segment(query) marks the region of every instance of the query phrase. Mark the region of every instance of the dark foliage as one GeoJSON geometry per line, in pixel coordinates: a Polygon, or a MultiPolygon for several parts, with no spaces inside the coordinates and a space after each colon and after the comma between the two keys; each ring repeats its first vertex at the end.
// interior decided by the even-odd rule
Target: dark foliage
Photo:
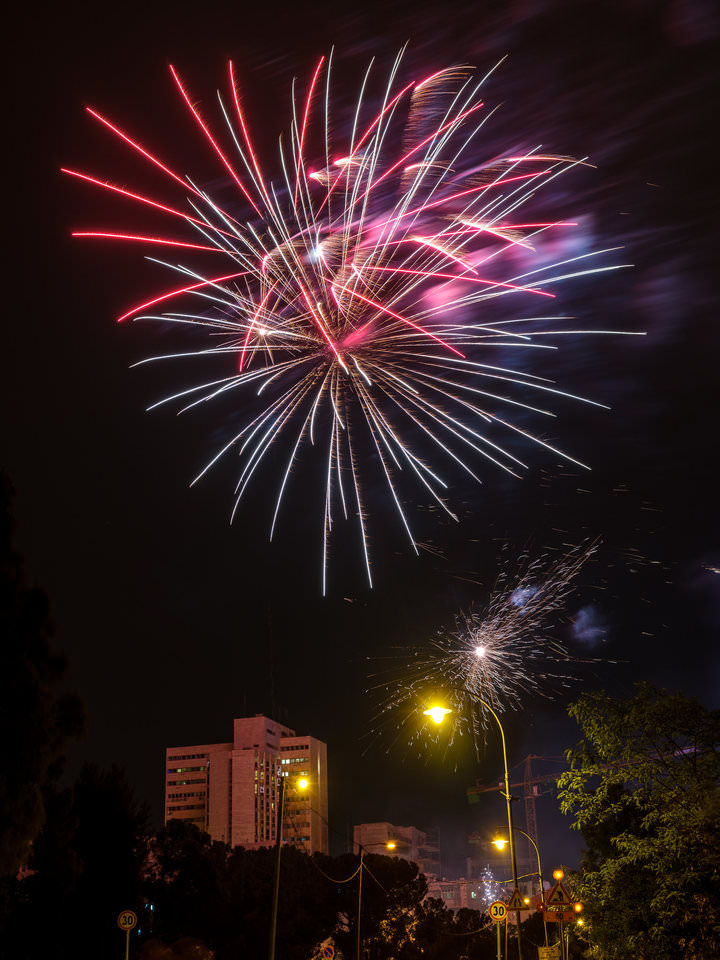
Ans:
{"type": "Polygon", "coordinates": [[[585,737],[569,755],[573,767],[560,778],[560,797],[564,811],[575,815],[575,828],[581,831],[588,845],[577,882],[577,893],[585,901],[593,956],[619,960],[631,954],[641,960],[710,960],[720,953],[720,711],[710,711],[694,700],[639,684],[636,696],[622,701],[601,692],[585,695],[569,709],[581,726],[585,737]]]}
{"type": "Polygon", "coordinates": [[[7,476],[0,474],[0,739],[3,745],[3,761],[0,779],[0,877],[14,874],[29,857],[31,844],[40,831],[46,816],[44,790],[60,775],[63,752],[69,740],[83,732],[85,714],[77,697],[55,692],[67,666],[65,658],[51,647],[52,627],[48,600],[43,591],[26,583],[21,561],[12,546],[13,523],[11,511],[12,488],[7,476]]]}
{"type": "Polygon", "coordinates": [[[113,955],[121,945],[122,934],[116,923],[118,914],[124,909],[133,909],[142,915],[142,868],[145,858],[146,810],[138,805],[123,773],[115,767],[103,772],[93,765],[86,765],[73,788],[61,792],[51,791],[46,798],[47,817],[45,825],[34,845],[29,876],[6,881],[7,911],[1,935],[4,949],[16,960],[28,960],[48,956],[80,960],[113,955]]]}

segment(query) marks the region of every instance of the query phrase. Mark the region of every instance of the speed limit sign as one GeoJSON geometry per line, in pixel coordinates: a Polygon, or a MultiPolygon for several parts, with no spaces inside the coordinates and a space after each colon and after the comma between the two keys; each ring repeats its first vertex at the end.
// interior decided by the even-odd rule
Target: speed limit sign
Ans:
{"type": "Polygon", "coordinates": [[[490,905],[489,912],[491,920],[498,923],[506,920],[507,916],[507,908],[505,903],[501,901],[495,901],[490,905]]]}
{"type": "Polygon", "coordinates": [[[137,916],[132,910],[124,910],[119,915],[117,921],[119,927],[123,930],[128,932],[136,926],[137,922],[137,916]]]}

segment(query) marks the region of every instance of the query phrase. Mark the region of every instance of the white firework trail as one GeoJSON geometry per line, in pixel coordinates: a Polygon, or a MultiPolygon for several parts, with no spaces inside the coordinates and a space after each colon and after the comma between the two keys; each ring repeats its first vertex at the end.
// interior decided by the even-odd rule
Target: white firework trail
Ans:
{"type": "Polygon", "coordinates": [[[449,67],[417,81],[400,82],[401,51],[379,98],[368,93],[375,73],[372,62],[363,78],[350,132],[342,132],[333,125],[332,56],[320,59],[301,100],[293,83],[291,130],[280,142],[280,180],[272,181],[262,169],[248,130],[232,62],[228,63],[229,99],[217,92],[224,142],[214,136],[173,66],[171,75],[199,132],[238,193],[237,202],[221,204],[93,109],[89,114],[168,177],[168,188],[185,194],[182,202],[157,200],[70,169],[63,172],[130,200],[183,227],[182,237],[82,230],[73,235],[161,246],[190,258],[183,263],[156,261],[182,277],[182,283],[126,310],[117,319],[155,320],[199,333],[203,345],[141,361],[217,358],[218,377],[194,383],[152,405],[177,404],[182,411],[211,401],[232,400],[237,426],[194,479],[194,484],[223,456],[234,452],[240,460],[232,517],[278,443],[288,456],[276,480],[271,537],[291,492],[293,468],[308,448],[315,448],[323,482],[322,590],[326,589],[329,540],[339,518],[356,517],[368,582],[372,585],[366,487],[368,470],[378,470],[412,549],[419,550],[404,503],[406,480],[456,520],[447,491],[456,471],[479,481],[478,468],[483,462],[517,477],[527,466],[514,449],[517,438],[581,466],[586,466],[511,417],[519,411],[554,419],[548,404],[561,398],[604,406],[556,387],[552,380],[498,363],[498,349],[532,350],[555,349],[547,340],[574,333],[623,333],[567,327],[568,318],[522,307],[519,320],[492,320],[484,304],[502,297],[550,305],[556,282],[620,269],[611,248],[527,269],[544,238],[577,225],[563,220],[524,221],[518,212],[545,187],[583,162],[534,150],[479,162],[479,134],[491,115],[481,98],[484,81],[469,67],[449,67]],[[198,309],[179,311],[178,302],[193,298],[198,309]]]}

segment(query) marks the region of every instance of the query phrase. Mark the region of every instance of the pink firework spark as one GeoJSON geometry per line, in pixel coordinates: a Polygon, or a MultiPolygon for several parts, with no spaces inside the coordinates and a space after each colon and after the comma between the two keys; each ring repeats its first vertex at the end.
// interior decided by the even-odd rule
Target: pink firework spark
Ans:
{"type": "Polygon", "coordinates": [[[526,465],[502,443],[502,434],[527,440],[577,463],[502,411],[523,409],[552,418],[553,412],[525,402],[518,390],[553,398],[570,396],[548,379],[508,368],[489,352],[499,348],[543,349],[547,338],[564,333],[561,316],[533,316],[532,303],[552,301],[558,280],[619,268],[587,261],[605,250],[551,263],[533,261],[534,247],[547,231],[567,230],[576,224],[547,218],[518,224],[518,210],[541,189],[579,162],[534,151],[478,163],[478,134],[490,115],[479,95],[484,81],[468,67],[446,68],[418,81],[399,83],[400,54],[380,95],[370,95],[371,69],[364,76],[350,132],[342,136],[331,121],[331,56],[318,61],[298,103],[293,89],[290,134],[280,140],[280,178],[270,179],[253,147],[232,62],[228,66],[231,109],[218,91],[222,127],[214,133],[175,68],[169,69],[194,127],[238,192],[237,201],[222,205],[94,109],[87,113],[167,177],[169,196],[155,199],[68,168],[67,174],[182,223],[188,236],[170,237],[98,229],[75,230],[74,236],[144,244],[223,260],[223,266],[162,264],[183,277],[183,283],[122,311],[118,319],[153,319],[193,327],[205,339],[199,348],[171,356],[218,357],[222,375],[210,382],[202,381],[156,403],[179,401],[183,409],[237,392],[241,425],[192,482],[233,449],[242,460],[232,516],[271,448],[284,440],[290,452],[274,500],[272,535],[298,456],[309,446],[319,448],[324,487],[322,586],[325,592],[329,538],[338,518],[356,515],[368,581],[372,584],[362,461],[379,470],[412,547],[418,549],[401,496],[401,478],[409,478],[451,517],[458,519],[446,501],[442,462],[479,480],[473,462],[485,460],[513,475],[526,465]],[[511,322],[488,318],[485,302],[505,295],[520,299],[521,317],[511,322]]]}

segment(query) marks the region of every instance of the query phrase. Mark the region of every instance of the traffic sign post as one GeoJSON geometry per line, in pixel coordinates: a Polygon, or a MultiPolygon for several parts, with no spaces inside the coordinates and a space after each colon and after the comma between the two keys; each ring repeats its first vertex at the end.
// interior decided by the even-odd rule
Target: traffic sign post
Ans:
{"type": "Polygon", "coordinates": [[[137,925],[137,916],[132,910],[123,910],[118,917],[117,922],[120,929],[125,931],[126,937],[125,960],[129,960],[129,939],[130,931],[137,925]]]}
{"type": "Polygon", "coordinates": [[[575,912],[571,909],[567,910],[559,907],[545,907],[544,911],[545,920],[548,922],[559,922],[561,923],[572,922],[575,917],[575,912]]]}
{"type": "Polygon", "coordinates": [[[525,906],[523,899],[517,887],[514,890],[512,895],[506,906],[508,911],[521,911],[525,906]]]}
{"type": "Polygon", "coordinates": [[[335,953],[334,948],[332,944],[326,944],[322,949],[321,953],[323,958],[326,960],[333,960],[335,953]]]}
{"type": "Polygon", "coordinates": [[[497,935],[497,960],[502,960],[501,935],[501,923],[507,920],[507,907],[503,901],[494,901],[489,908],[490,919],[496,923],[497,935]]]}
{"type": "Polygon", "coordinates": [[[489,912],[490,917],[494,922],[499,923],[506,920],[508,911],[506,904],[502,901],[495,901],[490,905],[489,912]]]}
{"type": "Polygon", "coordinates": [[[560,924],[559,930],[560,938],[560,954],[561,958],[565,956],[565,933],[564,924],[570,922],[574,919],[574,903],[562,881],[562,873],[559,871],[559,878],[548,894],[546,900],[546,905],[543,912],[546,922],[555,922],[560,924]]]}
{"type": "Polygon", "coordinates": [[[573,905],[573,901],[561,880],[558,880],[549,892],[545,901],[548,907],[554,907],[568,910],[572,910],[573,905]]]}
{"type": "Polygon", "coordinates": [[[560,960],[560,944],[559,942],[546,947],[540,946],[538,948],[538,960],[560,960]]]}

